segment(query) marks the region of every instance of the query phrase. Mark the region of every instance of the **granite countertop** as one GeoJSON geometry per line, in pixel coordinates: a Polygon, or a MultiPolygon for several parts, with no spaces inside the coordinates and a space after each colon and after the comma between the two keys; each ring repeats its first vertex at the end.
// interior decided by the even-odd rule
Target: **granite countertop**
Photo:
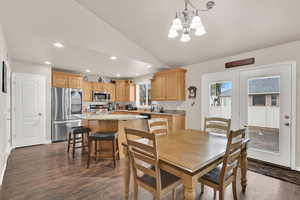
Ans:
{"type": "Polygon", "coordinates": [[[149,111],[137,110],[116,110],[116,112],[126,112],[135,113],[150,114],[168,115],[176,115],[178,116],[185,115],[185,111],[181,110],[165,110],[165,111],[161,113],[162,112],[153,112],[149,111]]]}
{"type": "Polygon", "coordinates": [[[86,120],[131,120],[144,119],[147,117],[145,116],[139,115],[135,115],[117,114],[82,114],[75,116],[79,118],[79,119],[86,120]]]}

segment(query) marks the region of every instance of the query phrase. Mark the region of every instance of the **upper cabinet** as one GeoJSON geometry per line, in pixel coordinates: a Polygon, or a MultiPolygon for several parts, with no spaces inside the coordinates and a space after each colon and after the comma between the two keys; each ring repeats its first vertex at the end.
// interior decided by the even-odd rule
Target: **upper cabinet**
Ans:
{"type": "Polygon", "coordinates": [[[186,71],[185,69],[177,68],[155,73],[152,80],[151,81],[151,96],[152,100],[157,101],[183,101],[186,99],[185,88],[185,75],[186,71]]]}
{"type": "Polygon", "coordinates": [[[82,88],[82,83],[83,79],[80,75],[68,73],[62,72],[53,71],[52,74],[52,87],[59,88],[78,88],[78,89],[82,88]]]}
{"type": "Polygon", "coordinates": [[[116,88],[115,101],[120,102],[124,102],[135,101],[135,84],[127,80],[116,80],[116,88]]]}
{"type": "Polygon", "coordinates": [[[82,84],[83,94],[83,101],[91,102],[92,100],[92,83],[88,81],[84,80],[83,80],[82,84]]]}

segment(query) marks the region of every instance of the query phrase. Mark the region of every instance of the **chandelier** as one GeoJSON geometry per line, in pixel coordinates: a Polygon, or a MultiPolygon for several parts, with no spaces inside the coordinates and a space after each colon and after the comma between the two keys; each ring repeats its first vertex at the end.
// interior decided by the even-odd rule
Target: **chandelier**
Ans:
{"type": "Polygon", "coordinates": [[[216,2],[212,1],[208,1],[206,4],[206,8],[202,9],[199,9],[194,6],[190,1],[191,0],[185,0],[185,7],[183,11],[181,12],[176,12],[175,18],[173,21],[168,34],[168,37],[173,39],[178,37],[180,32],[181,34],[181,38],[179,39],[183,42],[189,42],[191,39],[190,34],[193,34],[192,33],[196,36],[201,36],[205,34],[206,34],[206,30],[203,24],[199,15],[199,12],[202,12],[207,11],[213,8],[216,2]],[[188,4],[191,8],[192,9],[188,9],[188,4]]]}

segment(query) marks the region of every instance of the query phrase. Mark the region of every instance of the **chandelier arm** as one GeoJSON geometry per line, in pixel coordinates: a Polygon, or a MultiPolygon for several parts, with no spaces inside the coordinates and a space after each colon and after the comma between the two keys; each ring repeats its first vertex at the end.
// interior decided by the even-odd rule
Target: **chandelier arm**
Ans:
{"type": "Polygon", "coordinates": [[[207,8],[205,9],[200,9],[195,6],[191,1],[192,0],[185,0],[185,3],[189,5],[193,8],[199,11],[204,12],[211,10],[207,8]]]}

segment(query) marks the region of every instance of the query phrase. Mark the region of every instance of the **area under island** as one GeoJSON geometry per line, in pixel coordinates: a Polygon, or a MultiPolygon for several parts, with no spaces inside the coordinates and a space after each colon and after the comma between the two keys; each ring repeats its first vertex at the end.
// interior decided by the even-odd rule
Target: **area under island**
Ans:
{"type": "MultiPolygon", "coordinates": [[[[120,157],[124,157],[122,143],[126,141],[126,138],[124,128],[131,128],[136,129],[143,130],[147,131],[147,123],[146,116],[140,115],[117,114],[83,114],[78,116],[82,121],[82,125],[91,128],[91,133],[102,132],[118,132],[118,142],[120,153],[120,157]]],[[[110,157],[112,150],[112,146],[110,142],[104,141],[100,141],[97,146],[101,148],[100,156],[105,157],[110,157]]],[[[94,148],[92,148],[92,153],[94,153],[94,148]]]]}

